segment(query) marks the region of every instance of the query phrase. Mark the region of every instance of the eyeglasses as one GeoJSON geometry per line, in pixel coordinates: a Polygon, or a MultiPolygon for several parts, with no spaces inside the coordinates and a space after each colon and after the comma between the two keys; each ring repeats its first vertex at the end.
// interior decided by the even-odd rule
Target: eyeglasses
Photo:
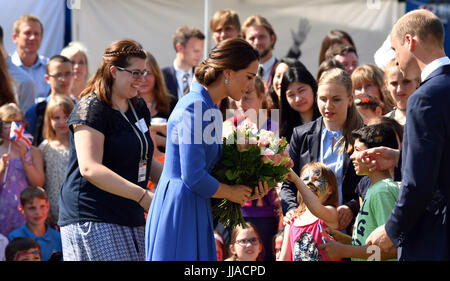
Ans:
{"type": "Polygon", "coordinates": [[[64,73],[59,73],[51,75],[50,74],[47,76],[57,79],[68,78],[73,76],[73,72],[66,72],[64,73]]]}
{"type": "Polygon", "coordinates": [[[23,121],[2,121],[0,122],[1,126],[6,127],[10,127],[12,123],[13,122],[20,123],[18,124],[23,124],[23,121]]]}
{"type": "Polygon", "coordinates": [[[138,70],[131,70],[117,66],[116,67],[117,69],[121,71],[125,71],[131,74],[133,79],[140,79],[143,75],[144,77],[147,76],[149,74],[149,70],[140,71],[138,70]]]}
{"type": "Polygon", "coordinates": [[[251,245],[259,245],[257,244],[261,241],[257,238],[251,238],[249,239],[244,239],[236,240],[236,244],[241,245],[239,246],[244,246],[248,244],[250,241],[251,245]]]}

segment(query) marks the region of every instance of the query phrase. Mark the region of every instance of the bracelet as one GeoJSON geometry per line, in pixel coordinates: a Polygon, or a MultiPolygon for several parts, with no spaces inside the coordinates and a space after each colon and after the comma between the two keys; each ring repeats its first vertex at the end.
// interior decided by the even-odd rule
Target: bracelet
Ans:
{"type": "Polygon", "coordinates": [[[139,205],[146,194],[147,193],[145,189],[144,188],[144,192],[141,197],[137,202],[139,205]]]}

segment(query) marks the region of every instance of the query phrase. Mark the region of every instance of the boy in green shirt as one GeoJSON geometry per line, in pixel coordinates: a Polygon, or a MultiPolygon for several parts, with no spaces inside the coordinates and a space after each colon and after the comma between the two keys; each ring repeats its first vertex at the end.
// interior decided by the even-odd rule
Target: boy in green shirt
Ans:
{"type": "Polygon", "coordinates": [[[353,227],[352,244],[350,245],[328,240],[321,247],[324,251],[329,259],[333,259],[352,258],[352,261],[357,260],[378,259],[382,260],[391,259],[396,259],[397,255],[396,249],[388,253],[381,253],[380,249],[373,249],[377,246],[366,246],[366,240],[370,233],[378,227],[386,222],[398,198],[399,190],[397,183],[393,180],[389,170],[379,171],[370,171],[365,163],[358,161],[358,154],[367,149],[382,146],[398,149],[398,144],[395,132],[392,128],[384,124],[373,124],[351,132],[355,140],[354,147],[354,151],[350,158],[358,175],[368,175],[372,183],[368,190],[353,227]]]}

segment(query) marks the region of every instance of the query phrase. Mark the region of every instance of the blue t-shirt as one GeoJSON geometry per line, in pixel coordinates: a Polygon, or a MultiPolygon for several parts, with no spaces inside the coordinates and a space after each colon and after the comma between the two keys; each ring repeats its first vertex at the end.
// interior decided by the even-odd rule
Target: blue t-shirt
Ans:
{"type": "MultiPolygon", "coordinates": [[[[144,209],[135,201],[107,192],[97,187],[81,176],[74,141],[73,124],[81,124],[91,127],[104,135],[103,157],[102,164],[125,179],[146,189],[147,179],[138,183],[138,173],[141,156],[141,143],[130,124],[119,112],[97,98],[96,94],[92,93],[81,98],[75,106],[68,120],[70,131],[70,143],[69,162],[65,178],[62,186],[59,204],[59,225],[64,226],[75,223],[92,222],[101,222],[133,227],[145,225],[144,209]]],[[[153,144],[149,132],[145,133],[148,146],[146,150],[143,134],[140,129],[135,125],[136,119],[130,107],[125,114],[140,135],[145,151],[147,150],[147,170],[146,177],[149,178],[153,151],[153,144]]],[[[150,113],[144,100],[140,96],[134,108],[139,119],[144,119],[146,125],[150,127],[150,113]]]]}
{"type": "Polygon", "coordinates": [[[60,233],[56,230],[52,228],[46,223],[47,232],[42,236],[37,236],[28,228],[26,224],[12,231],[8,236],[8,240],[11,241],[15,238],[20,237],[27,237],[31,238],[37,242],[40,246],[41,250],[41,260],[45,261],[49,260],[53,253],[58,253],[56,252],[62,253],[62,246],[60,233]]]}

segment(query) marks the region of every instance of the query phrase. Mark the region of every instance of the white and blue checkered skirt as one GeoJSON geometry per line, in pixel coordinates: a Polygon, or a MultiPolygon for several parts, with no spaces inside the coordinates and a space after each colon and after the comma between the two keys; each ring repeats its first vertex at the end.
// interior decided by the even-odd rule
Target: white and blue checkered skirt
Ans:
{"type": "Polygon", "coordinates": [[[135,227],[131,227],[99,222],[86,222],[82,223],[76,223],[61,227],[61,234],[63,253],[63,259],[66,261],[145,261],[145,243],[144,239],[145,233],[145,226],[135,227]]]}

